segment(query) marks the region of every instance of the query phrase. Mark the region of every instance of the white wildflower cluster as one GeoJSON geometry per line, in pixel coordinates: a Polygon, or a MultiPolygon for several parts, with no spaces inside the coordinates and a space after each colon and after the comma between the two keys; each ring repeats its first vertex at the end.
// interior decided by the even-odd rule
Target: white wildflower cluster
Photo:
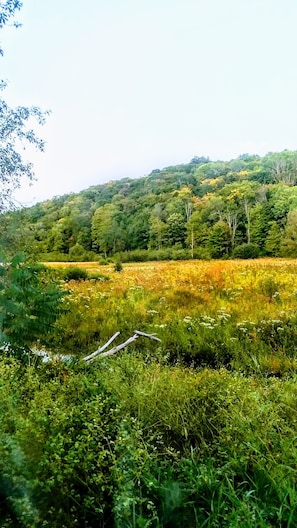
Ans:
{"type": "Polygon", "coordinates": [[[190,331],[192,330],[195,325],[195,321],[193,321],[192,317],[187,315],[183,318],[183,322],[187,325],[187,329],[190,331]]]}
{"type": "Polygon", "coordinates": [[[246,334],[250,332],[256,325],[256,323],[252,321],[244,320],[245,321],[238,322],[236,326],[237,326],[238,330],[244,334],[246,334]]]}
{"type": "Polygon", "coordinates": [[[218,325],[217,320],[212,317],[204,315],[203,314],[200,318],[199,325],[212,330],[213,329],[218,325]]]}
{"type": "Polygon", "coordinates": [[[232,315],[227,312],[226,312],[224,308],[221,309],[219,309],[218,312],[217,318],[222,322],[228,322],[232,315]]]}
{"type": "Polygon", "coordinates": [[[281,319],[262,319],[257,323],[250,321],[245,320],[237,323],[237,327],[240,332],[244,334],[250,334],[253,330],[260,334],[269,334],[274,337],[278,332],[284,331],[283,322],[281,319]]]}
{"type": "Polygon", "coordinates": [[[261,325],[257,329],[258,332],[263,332],[267,333],[268,329],[271,333],[271,336],[274,336],[276,332],[280,332],[284,331],[284,327],[283,326],[284,322],[280,319],[266,319],[260,321],[261,325]]]}
{"type": "Polygon", "coordinates": [[[211,330],[229,321],[232,316],[223,308],[218,310],[217,316],[213,317],[206,315],[200,315],[199,319],[193,319],[191,316],[187,315],[183,318],[183,322],[188,325],[189,330],[197,325],[205,328],[211,330]]]}

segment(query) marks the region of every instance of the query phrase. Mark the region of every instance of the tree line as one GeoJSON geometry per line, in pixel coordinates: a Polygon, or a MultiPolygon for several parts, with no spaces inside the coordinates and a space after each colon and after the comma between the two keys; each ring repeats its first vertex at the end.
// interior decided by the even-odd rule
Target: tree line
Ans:
{"type": "Polygon", "coordinates": [[[0,219],[1,236],[12,250],[16,247],[45,260],[88,260],[107,259],[119,254],[125,259],[145,259],[159,254],[169,258],[215,258],[273,256],[297,257],[297,151],[285,151],[277,153],[269,153],[265,156],[243,154],[230,161],[212,161],[208,158],[195,156],[189,163],[154,170],[147,176],[136,179],[126,178],[91,187],[79,193],[54,198],[31,207],[3,214],[0,219]]]}

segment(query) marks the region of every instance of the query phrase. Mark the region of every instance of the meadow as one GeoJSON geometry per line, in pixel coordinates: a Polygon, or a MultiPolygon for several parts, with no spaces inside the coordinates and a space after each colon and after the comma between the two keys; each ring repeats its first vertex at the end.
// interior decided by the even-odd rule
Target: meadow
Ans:
{"type": "MultiPolygon", "coordinates": [[[[37,358],[28,365],[11,358],[2,358],[0,364],[2,398],[0,407],[1,425],[0,441],[1,479],[0,483],[2,527],[68,527],[72,526],[134,528],[206,527],[211,528],[264,528],[297,526],[297,435],[297,373],[296,346],[297,264],[295,260],[261,259],[249,261],[190,261],[125,264],[120,272],[113,265],[101,266],[95,263],[78,263],[89,275],[83,280],[63,280],[62,285],[69,292],[63,303],[64,309],[50,338],[52,351],[71,354],[75,357],[69,365],[59,361],[43,364],[37,358]],[[141,338],[114,356],[87,365],[79,359],[105,343],[116,331],[122,332],[117,343],[131,336],[135,329],[159,336],[161,343],[141,338]]],[[[51,263],[51,272],[60,278],[70,264],[51,263]]]]}
{"type": "MultiPolygon", "coordinates": [[[[129,337],[134,329],[157,334],[163,344],[156,348],[155,343],[148,346],[149,356],[167,364],[183,364],[189,366],[225,367],[247,372],[276,375],[296,370],[295,352],[296,340],[297,266],[295,260],[273,259],[260,259],[248,261],[196,261],[125,264],[121,272],[115,272],[113,265],[99,266],[95,263],[79,263],[79,267],[86,269],[91,280],[69,282],[67,287],[71,294],[66,302],[67,312],[60,322],[64,332],[55,343],[56,348],[80,355],[90,351],[99,343],[106,341],[115,331],[120,331],[123,338],[129,337]]],[[[68,265],[55,263],[54,269],[64,268],[68,265]]],[[[139,348],[143,351],[143,341],[139,348]]]]}

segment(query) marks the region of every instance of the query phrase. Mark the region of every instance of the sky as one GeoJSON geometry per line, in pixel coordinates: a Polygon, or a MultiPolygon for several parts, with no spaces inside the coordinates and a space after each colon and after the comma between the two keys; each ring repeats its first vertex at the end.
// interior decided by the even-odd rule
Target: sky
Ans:
{"type": "Polygon", "coordinates": [[[47,142],[44,154],[29,150],[24,153],[34,165],[37,180],[33,186],[23,185],[15,196],[22,204],[27,205],[124,177],[142,177],[154,169],[190,161],[195,156],[208,156],[213,160],[228,160],[244,153],[264,155],[267,151],[297,150],[297,31],[297,0],[107,0],[23,0],[23,7],[16,17],[23,27],[2,29],[0,38],[5,57],[0,59],[0,77],[10,83],[2,95],[10,105],[35,105],[52,112],[44,127],[37,132],[47,142]]]}

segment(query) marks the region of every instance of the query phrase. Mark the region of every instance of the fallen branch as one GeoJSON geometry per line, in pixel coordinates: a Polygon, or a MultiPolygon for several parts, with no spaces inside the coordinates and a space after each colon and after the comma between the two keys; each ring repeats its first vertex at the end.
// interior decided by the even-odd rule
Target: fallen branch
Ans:
{"type": "Polygon", "coordinates": [[[115,354],[126,347],[131,343],[138,339],[140,337],[145,337],[160,342],[162,341],[153,334],[148,334],[134,329],[134,335],[129,338],[123,343],[109,350],[110,351],[103,352],[120,333],[118,332],[112,336],[106,344],[99,348],[91,354],[83,358],[83,361],[90,363],[96,359],[101,359],[115,354]]]}
{"type": "MultiPolygon", "coordinates": [[[[98,347],[98,349],[81,359],[87,363],[91,363],[96,359],[101,359],[110,356],[114,355],[126,347],[130,344],[135,341],[140,337],[145,337],[156,341],[161,342],[161,340],[153,334],[148,334],[134,329],[134,334],[124,342],[114,347],[107,351],[105,351],[116,338],[120,335],[119,331],[114,334],[103,346],[98,347]]],[[[31,351],[33,355],[41,357],[43,362],[49,362],[55,360],[59,360],[65,362],[71,361],[75,357],[71,355],[53,354],[45,350],[42,350],[34,348],[31,351]]]]}
{"type": "Polygon", "coordinates": [[[140,336],[143,336],[159,342],[161,342],[161,340],[153,334],[149,334],[136,330],[134,330],[134,333],[140,336]]]}
{"type": "Polygon", "coordinates": [[[94,358],[109,346],[120,333],[118,330],[109,340],[108,340],[106,344],[101,347],[100,347],[95,351],[89,355],[83,358],[84,361],[88,361],[94,358]]]}

